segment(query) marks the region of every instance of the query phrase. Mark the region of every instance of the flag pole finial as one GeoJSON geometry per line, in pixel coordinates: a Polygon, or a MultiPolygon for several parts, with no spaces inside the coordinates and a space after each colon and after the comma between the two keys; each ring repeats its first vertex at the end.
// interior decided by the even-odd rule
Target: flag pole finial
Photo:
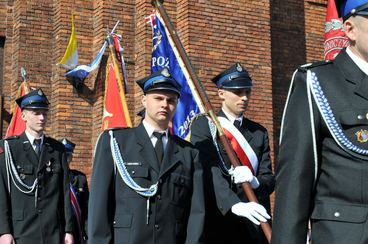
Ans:
{"type": "Polygon", "coordinates": [[[20,73],[23,80],[24,81],[28,80],[27,74],[25,69],[23,68],[25,67],[21,67],[20,73]]]}

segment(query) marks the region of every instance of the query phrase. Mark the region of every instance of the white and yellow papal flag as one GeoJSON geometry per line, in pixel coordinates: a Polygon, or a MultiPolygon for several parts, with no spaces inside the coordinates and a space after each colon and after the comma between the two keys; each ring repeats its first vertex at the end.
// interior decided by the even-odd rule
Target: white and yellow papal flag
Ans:
{"type": "Polygon", "coordinates": [[[64,55],[60,62],[58,64],[63,66],[64,68],[68,69],[72,69],[76,67],[78,63],[78,59],[77,42],[75,35],[74,16],[76,14],[72,13],[72,30],[68,45],[64,55]]]}

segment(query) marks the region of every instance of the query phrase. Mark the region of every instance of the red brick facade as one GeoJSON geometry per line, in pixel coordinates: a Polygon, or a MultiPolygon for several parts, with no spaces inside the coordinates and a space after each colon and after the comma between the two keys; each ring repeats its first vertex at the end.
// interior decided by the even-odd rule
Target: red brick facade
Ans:
{"type": "MultiPolygon", "coordinates": [[[[99,69],[91,73],[85,81],[82,92],[78,94],[64,76],[65,69],[55,64],[61,59],[67,45],[71,29],[71,13],[74,9],[76,14],[75,21],[78,43],[79,63],[88,64],[95,56],[102,44],[107,32],[120,19],[120,23],[116,32],[123,35],[123,42],[130,92],[127,96],[128,108],[136,125],[140,119],[134,116],[141,108],[141,93],[134,81],[150,73],[151,31],[144,19],[153,9],[150,0],[131,1],[127,0],[114,0],[110,1],[96,0],[62,0],[56,1],[46,0],[40,1],[0,0],[0,90],[3,97],[2,128],[3,135],[8,125],[11,103],[15,98],[20,78],[20,67],[26,68],[32,86],[41,87],[46,93],[51,103],[47,134],[59,139],[66,137],[77,144],[72,168],[78,168],[90,175],[94,147],[101,125],[106,60],[108,55],[106,51],[99,69]]],[[[241,62],[252,75],[255,85],[249,110],[247,116],[263,124],[269,131],[273,157],[277,147],[280,120],[292,72],[298,65],[322,58],[324,18],[327,0],[310,0],[306,1],[294,0],[261,0],[257,1],[243,0],[236,1],[220,0],[207,1],[201,0],[166,0],[164,5],[177,29],[178,33],[198,76],[204,85],[214,106],[219,109],[220,104],[215,87],[209,80],[214,76],[237,61],[241,62]]]]}

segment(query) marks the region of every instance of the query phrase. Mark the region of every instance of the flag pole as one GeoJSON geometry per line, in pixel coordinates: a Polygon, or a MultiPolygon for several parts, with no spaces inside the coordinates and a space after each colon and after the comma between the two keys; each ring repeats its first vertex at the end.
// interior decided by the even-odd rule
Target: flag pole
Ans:
{"type": "MultiPolygon", "coordinates": [[[[231,164],[235,167],[240,166],[241,164],[233,149],[220,124],[208,97],[199,79],[195,73],[193,68],[183,46],[171,21],[163,5],[163,0],[153,0],[152,5],[157,9],[161,16],[175,45],[184,64],[193,82],[194,86],[193,92],[197,93],[205,107],[205,112],[209,114],[217,129],[220,141],[224,148],[230,160],[231,164]]],[[[247,183],[242,183],[242,187],[249,201],[259,203],[249,183],[245,182],[247,183]]],[[[269,243],[271,242],[271,235],[272,231],[270,225],[266,222],[261,222],[261,227],[269,243]]]]}
{"type": "MultiPolygon", "coordinates": [[[[119,69],[116,60],[113,43],[113,39],[111,34],[110,33],[107,37],[107,42],[109,47],[113,65],[114,70],[116,78],[118,83],[119,91],[122,102],[123,109],[126,113],[128,110],[125,97],[125,89],[122,84],[122,80],[121,79],[119,69]]],[[[127,125],[128,127],[132,127],[132,123],[130,117],[131,116],[127,116],[127,125]]],[[[117,26],[118,22],[115,26],[113,30],[114,31],[117,26]]]]}

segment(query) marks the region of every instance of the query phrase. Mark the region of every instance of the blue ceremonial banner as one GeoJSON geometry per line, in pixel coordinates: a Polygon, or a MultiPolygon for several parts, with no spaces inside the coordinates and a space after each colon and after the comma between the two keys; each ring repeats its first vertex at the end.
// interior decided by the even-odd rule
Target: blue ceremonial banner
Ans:
{"type": "Polygon", "coordinates": [[[199,107],[193,95],[189,84],[185,74],[184,75],[185,70],[183,62],[182,63],[179,56],[170,43],[166,29],[163,23],[160,19],[158,13],[155,14],[151,14],[146,20],[151,25],[153,33],[152,44],[151,72],[153,73],[165,67],[167,67],[174,78],[181,84],[182,88],[178,105],[177,106],[176,112],[172,121],[172,133],[184,139],[185,139],[189,132],[190,123],[194,116],[200,112],[199,107]]]}
{"type": "Polygon", "coordinates": [[[107,42],[105,41],[102,47],[98,53],[96,57],[92,62],[91,64],[87,65],[80,65],[78,66],[72,70],[68,71],[65,75],[65,76],[70,77],[76,77],[83,80],[84,79],[87,77],[90,72],[96,69],[99,65],[105,50],[107,46],[107,42]]]}

